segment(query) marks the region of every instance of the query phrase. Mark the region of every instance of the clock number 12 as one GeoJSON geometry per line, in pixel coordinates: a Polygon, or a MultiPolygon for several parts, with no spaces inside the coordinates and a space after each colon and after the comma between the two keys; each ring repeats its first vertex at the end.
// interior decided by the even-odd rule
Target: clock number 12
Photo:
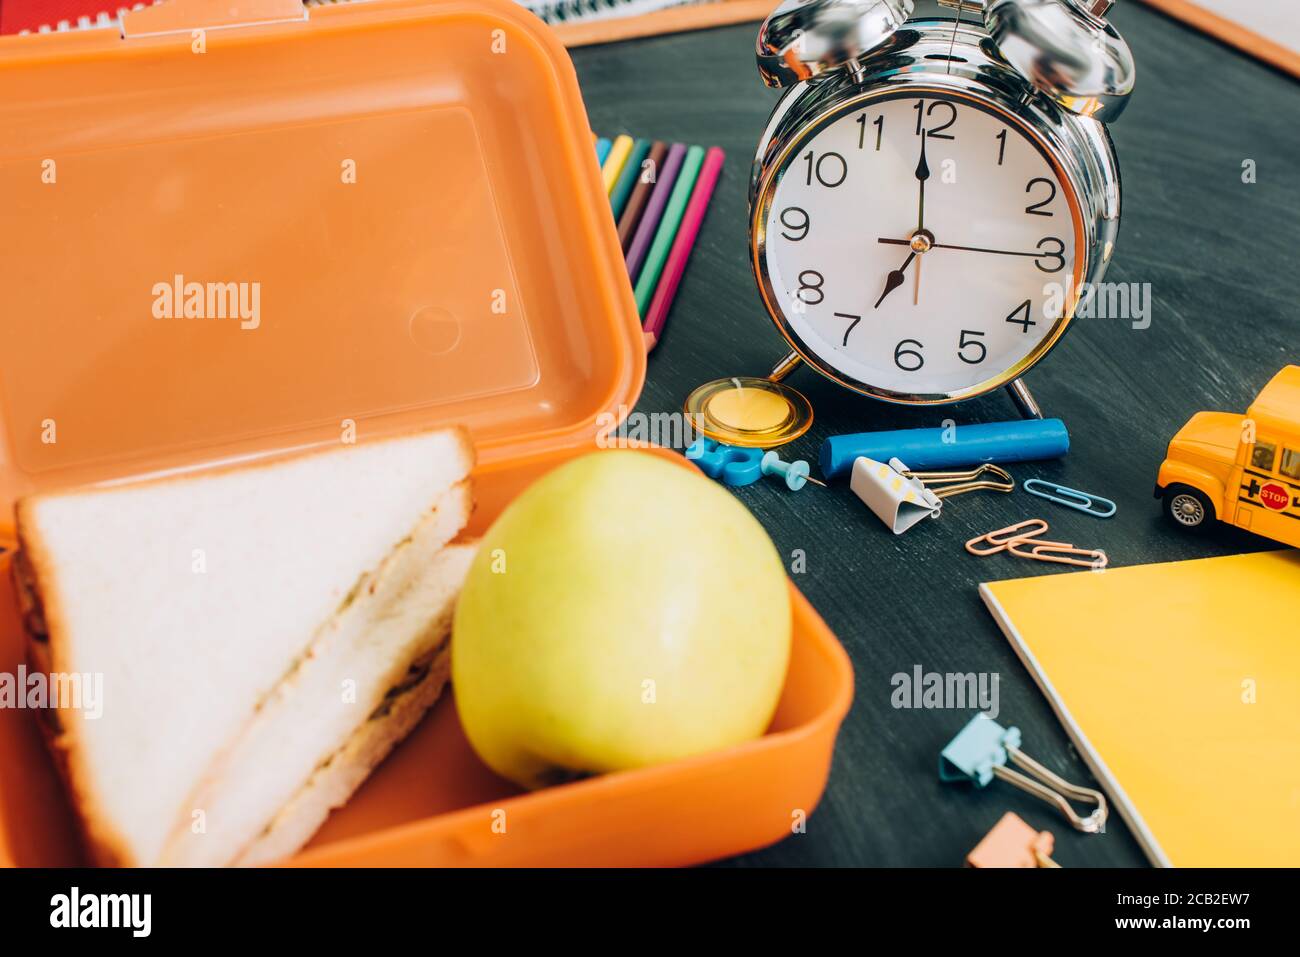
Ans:
{"type": "Polygon", "coordinates": [[[928,137],[934,139],[954,140],[954,135],[942,132],[953,126],[957,117],[956,107],[951,103],[944,100],[931,101],[926,109],[924,100],[919,100],[913,105],[917,112],[916,136],[922,134],[923,117],[933,117],[936,108],[946,109],[949,117],[945,123],[925,130],[928,137]]]}

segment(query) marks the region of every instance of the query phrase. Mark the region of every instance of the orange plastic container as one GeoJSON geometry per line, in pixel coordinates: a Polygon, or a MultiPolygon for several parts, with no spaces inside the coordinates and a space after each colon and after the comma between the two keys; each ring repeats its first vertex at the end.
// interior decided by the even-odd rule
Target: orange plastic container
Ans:
{"type": "MultiPolygon", "coordinates": [[[[558,463],[592,448],[598,432],[634,404],[645,375],[640,329],[571,63],[545,26],[508,0],[386,0],[302,11],[301,0],[172,0],[128,15],[123,29],[0,39],[0,194],[6,217],[0,233],[0,548],[12,547],[11,502],[33,491],[211,465],[337,442],[342,428],[370,438],[439,423],[467,424],[479,451],[475,527],[484,529],[520,489],[558,463]]],[[[794,591],[794,644],[786,686],[771,730],[757,741],[687,761],[521,794],[473,756],[460,730],[451,693],[292,863],[320,865],[549,864],[685,864],[733,854],[778,840],[816,804],[825,786],[836,731],[850,703],[852,670],[842,649],[811,607],[794,591]]],[[[30,711],[0,709],[0,864],[61,865],[81,862],[68,808],[30,711]]],[[[25,652],[5,553],[0,555],[0,672],[15,673],[25,652]]]]}

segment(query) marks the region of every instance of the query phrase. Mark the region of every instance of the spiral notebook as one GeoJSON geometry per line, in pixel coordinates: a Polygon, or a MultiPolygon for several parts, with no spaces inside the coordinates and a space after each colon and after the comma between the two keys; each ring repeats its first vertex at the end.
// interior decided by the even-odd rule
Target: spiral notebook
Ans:
{"type": "MultiPolygon", "coordinates": [[[[0,32],[15,33],[58,32],[78,29],[117,28],[121,13],[125,10],[159,0],[65,0],[0,0],[0,32]]],[[[517,0],[547,23],[576,23],[643,15],[674,7],[712,3],[718,0],[517,0]]],[[[305,0],[307,7],[320,6],[340,2],[364,2],[364,0],[305,0]]]]}
{"type": "Polygon", "coordinates": [[[1300,588],[1300,551],[1292,550],[1009,580],[981,585],[983,599],[1066,728],[1076,746],[1154,863],[1165,866],[1300,866],[1300,588]]]}
{"type": "Polygon", "coordinates": [[[712,2],[714,0],[519,0],[520,3],[547,23],[583,22],[641,15],[673,7],[712,2]]]}
{"type": "Polygon", "coordinates": [[[1300,77],[1300,18],[1296,14],[1294,0],[1178,0],[1143,0],[1146,4],[1275,67],[1300,77]]]}

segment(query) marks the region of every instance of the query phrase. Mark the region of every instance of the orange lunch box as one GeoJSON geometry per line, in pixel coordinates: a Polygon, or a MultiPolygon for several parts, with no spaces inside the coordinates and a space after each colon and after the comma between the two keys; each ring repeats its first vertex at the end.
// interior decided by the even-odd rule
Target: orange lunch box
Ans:
{"type": "MultiPolygon", "coordinates": [[[[39,490],[191,469],[334,443],[350,428],[360,440],[448,422],[467,425],[479,451],[473,531],[481,532],[519,491],[557,463],[591,450],[636,401],[646,373],[640,328],[571,61],[546,26],[509,0],[390,0],[303,9],[301,0],[169,0],[127,15],[121,28],[0,39],[0,386],[0,672],[17,673],[25,645],[9,573],[14,499],[39,490]]],[[[463,739],[451,691],[290,865],[674,865],[720,858],[781,840],[813,810],[825,787],[836,733],[851,701],[852,667],[835,637],[792,585],[795,636],[786,684],[772,727],[760,740],[679,762],[524,793],[486,770],[463,739]]],[[[81,863],[71,814],[31,711],[0,709],[0,863],[22,866],[81,863]]]]}

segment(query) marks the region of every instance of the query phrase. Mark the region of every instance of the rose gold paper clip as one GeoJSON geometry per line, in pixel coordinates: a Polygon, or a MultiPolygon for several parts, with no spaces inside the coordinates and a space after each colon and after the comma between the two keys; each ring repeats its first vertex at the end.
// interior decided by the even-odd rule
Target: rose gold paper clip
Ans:
{"type": "Polygon", "coordinates": [[[1034,518],[975,537],[964,544],[968,553],[980,557],[986,557],[1004,551],[1021,558],[1098,569],[1106,567],[1108,560],[1103,550],[1077,548],[1071,543],[1051,541],[1040,537],[1048,531],[1049,525],[1045,520],[1034,518]]]}
{"type": "Polygon", "coordinates": [[[1081,549],[1069,544],[1021,539],[1008,544],[1008,551],[1018,557],[1098,569],[1106,567],[1108,560],[1106,554],[1101,549],[1081,549]],[[1021,548],[1026,545],[1030,546],[1027,551],[1021,548]]]}
{"type": "Polygon", "coordinates": [[[1021,540],[1035,538],[1048,530],[1048,523],[1041,519],[1029,519],[1007,527],[990,532],[972,539],[965,543],[965,548],[970,554],[983,557],[1006,550],[1012,544],[1021,540]],[[990,547],[986,549],[980,549],[975,546],[986,542],[990,547]]]}

